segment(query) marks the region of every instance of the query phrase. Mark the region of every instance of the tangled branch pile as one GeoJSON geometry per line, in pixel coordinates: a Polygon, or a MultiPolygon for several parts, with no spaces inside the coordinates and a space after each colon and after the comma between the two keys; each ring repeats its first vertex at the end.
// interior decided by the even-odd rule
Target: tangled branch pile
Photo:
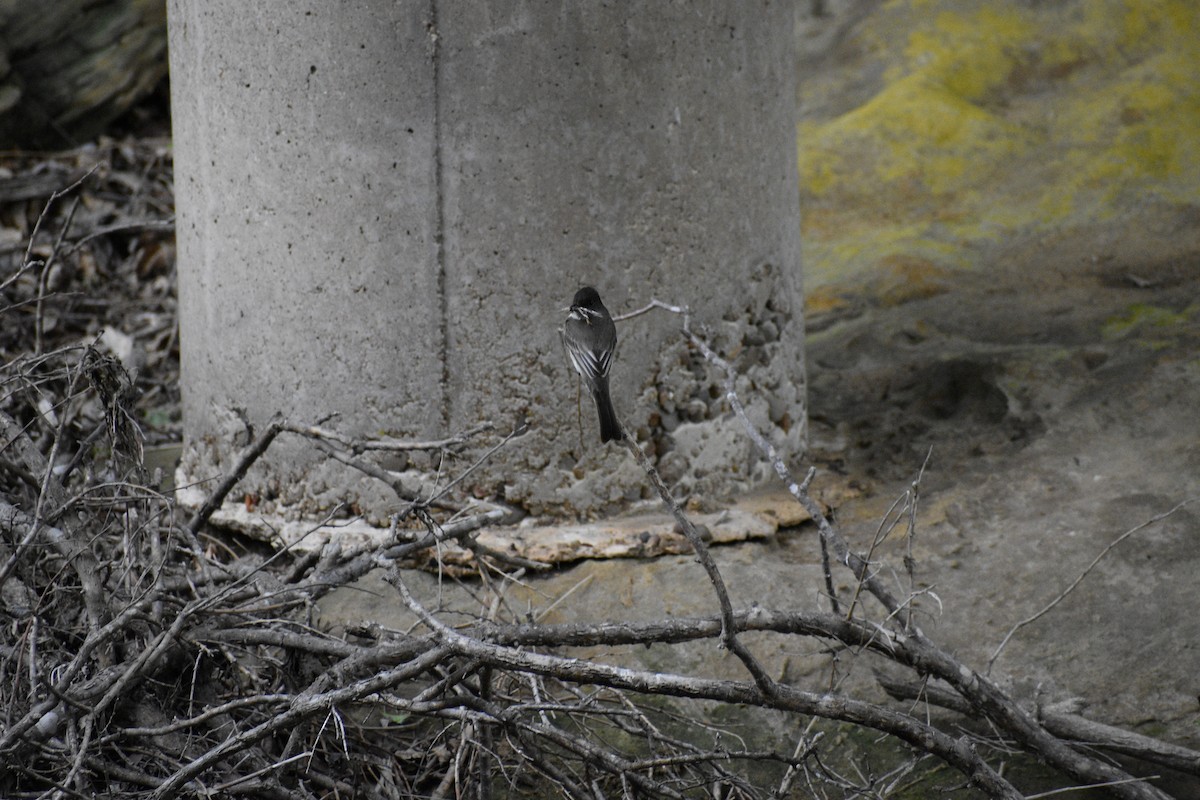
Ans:
{"type": "MultiPolygon", "coordinates": [[[[387,482],[388,473],[362,454],[369,449],[322,433],[321,429],[277,420],[253,442],[199,510],[184,515],[143,466],[142,430],[155,430],[152,397],[171,392],[161,375],[174,343],[169,291],[152,295],[159,309],[134,313],[133,348],[99,328],[120,325],[93,296],[98,286],[123,286],[139,297],[162,276],[153,254],[169,247],[146,218],[164,186],[118,178],[118,151],[90,179],[92,203],[110,203],[112,218],[80,227],[83,194],[54,198],[68,210],[46,217],[57,229],[26,232],[33,244],[0,284],[3,361],[0,371],[0,792],[5,796],[119,796],[406,797],[443,796],[691,797],[884,796],[899,786],[909,770],[850,777],[829,767],[829,746],[811,730],[776,748],[754,749],[706,722],[696,702],[748,706],[862,726],[894,736],[918,756],[935,755],[988,797],[1022,797],[995,766],[994,752],[1031,752],[1077,783],[1106,785],[1120,798],[1165,798],[1152,782],[1135,779],[1098,747],[1200,775],[1200,755],[1128,735],[1061,715],[1035,715],[924,635],[912,610],[913,594],[897,595],[869,554],[855,553],[757,432],[746,427],[797,499],[817,519],[826,561],[828,610],[734,609],[703,539],[633,442],[626,442],[691,542],[722,609],[715,617],[590,625],[547,625],[525,618],[505,604],[505,588],[538,566],[477,547],[479,613],[453,627],[420,596],[404,566],[416,559],[436,562],[437,546],[451,537],[472,548],[474,531],[505,516],[448,495],[429,500],[405,496],[387,541],[373,548],[266,552],[209,534],[204,523],[251,463],[280,435],[304,435],[324,452],[387,482]],[[892,708],[830,691],[794,687],[771,677],[741,638],[746,631],[817,639],[855,654],[872,654],[905,675],[891,689],[916,692],[921,702],[892,708]],[[318,600],[378,567],[422,625],[406,632],[368,626],[334,636],[313,623],[318,600]],[[572,648],[706,641],[735,655],[746,669],[743,681],[646,671],[571,657],[572,648]],[[930,720],[932,702],[985,722],[992,735],[953,733],[930,720]],[[849,571],[854,587],[849,595],[834,590],[834,570],[849,571]]],[[[727,376],[727,398],[740,415],[732,368],[687,329],[694,349],[727,376]]],[[[483,450],[483,428],[429,447],[445,450],[483,450]]],[[[915,515],[916,485],[904,508],[915,515]]]]}

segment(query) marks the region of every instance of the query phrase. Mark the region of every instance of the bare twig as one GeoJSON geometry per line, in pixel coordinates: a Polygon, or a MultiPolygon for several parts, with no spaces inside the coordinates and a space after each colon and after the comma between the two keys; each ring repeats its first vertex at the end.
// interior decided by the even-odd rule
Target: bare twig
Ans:
{"type": "Polygon", "coordinates": [[[690,319],[690,310],[688,306],[684,306],[672,305],[656,299],[652,299],[648,304],[643,307],[633,311],[613,317],[614,321],[624,321],[650,312],[655,309],[659,309],[683,316],[683,326],[685,330],[689,329],[690,319]]]}
{"type": "Polygon", "coordinates": [[[632,436],[626,436],[622,441],[651,481],[663,502],[692,546],[697,558],[705,570],[717,596],[721,612],[722,626],[721,644],[740,659],[750,673],[759,689],[769,697],[776,692],[776,684],[761,664],[737,638],[733,623],[733,608],[722,576],[700,534],[682,509],[632,436]]]}
{"type": "Polygon", "coordinates": [[[285,425],[285,430],[310,438],[338,444],[355,454],[371,451],[398,452],[453,449],[462,446],[481,433],[492,431],[495,427],[494,423],[487,421],[473,426],[462,432],[442,439],[423,441],[407,441],[388,438],[361,440],[347,437],[317,425],[306,426],[290,424],[285,425]]]}
{"type": "Polygon", "coordinates": [[[1126,531],[1109,543],[1075,579],[1058,595],[1038,611],[1015,624],[1004,637],[988,659],[986,673],[990,674],[992,667],[1012,637],[1022,628],[1040,619],[1052,610],[1068,596],[1114,548],[1131,536],[1158,522],[1165,520],[1197,499],[1191,498],[1179,503],[1172,508],[1148,519],[1126,531]]]}
{"type": "Polygon", "coordinates": [[[243,479],[250,468],[264,453],[278,434],[284,429],[285,424],[281,417],[277,416],[269,422],[265,430],[247,447],[243,450],[233,468],[212,491],[201,506],[195,512],[187,524],[187,529],[193,536],[197,535],[214,512],[219,508],[230,491],[243,479]]]}
{"type": "MultiPolygon", "coordinates": [[[[63,242],[69,230],[81,198],[77,195],[72,201],[67,213],[65,221],[52,247],[51,253],[41,264],[39,269],[37,298],[35,306],[35,335],[34,352],[37,356],[43,353],[44,316],[44,307],[50,274],[63,242]]],[[[31,244],[34,239],[31,235],[31,244]]],[[[52,196],[50,203],[54,200],[52,196]]]]}
{"type": "Polygon", "coordinates": [[[144,219],[128,221],[99,228],[78,239],[67,249],[65,254],[69,255],[79,249],[84,245],[96,239],[118,233],[147,230],[166,232],[175,232],[175,221],[172,217],[168,219],[144,219]]]}
{"type": "Polygon", "coordinates": [[[481,465],[490,459],[501,449],[514,439],[527,433],[528,427],[521,419],[502,440],[491,447],[467,468],[426,501],[426,505],[432,504],[442,498],[477,469],[481,465]]]}
{"type": "MultiPolygon", "coordinates": [[[[1170,744],[1120,728],[1102,723],[1050,706],[1037,708],[1038,718],[1050,732],[1083,750],[1098,748],[1170,768],[1186,774],[1200,776],[1200,751],[1170,744]]],[[[894,679],[885,675],[876,675],[878,682],[893,698],[904,700],[917,700],[970,716],[973,710],[958,694],[925,682],[913,683],[894,679]]]]}
{"type": "Polygon", "coordinates": [[[102,166],[104,162],[98,162],[67,186],[53,192],[43,207],[42,211],[39,215],[29,236],[23,260],[23,265],[29,265],[31,258],[32,250],[38,234],[45,219],[50,209],[57,200],[65,196],[81,186],[102,166]]]}

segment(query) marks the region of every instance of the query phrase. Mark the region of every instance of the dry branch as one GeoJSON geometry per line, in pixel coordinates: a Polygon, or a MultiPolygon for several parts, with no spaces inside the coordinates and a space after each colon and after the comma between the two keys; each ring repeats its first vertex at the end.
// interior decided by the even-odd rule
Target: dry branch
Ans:
{"type": "Polygon", "coordinates": [[[934,753],[962,771],[972,783],[996,798],[1021,798],[1021,794],[982,760],[967,741],[952,738],[910,716],[893,712],[879,706],[832,694],[815,694],[776,684],[769,695],[753,684],[681,676],[643,671],[548,655],[495,645],[457,633],[441,623],[412,597],[399,574],[393,571],[387,576],[409,607],[448,646],[460,654],[494,666],[566,680],[579,684],[596,684],[643,693],[766,707],[860,724],[891,734],[921,749],[934,753]]]}
{"type": "MultiPolygon", "coordinates": [[[[1051,733],[1081,749],[1100,749],[1173,769],[1186,774],[1200,776],[1200,751],[1173,745],[1114,726],[1103,724],[1053,706],[1036,708],[1036,716],[1051,733]]],[[[924,683],[918,684],[895,680],[885,675],[877,675],[878,682],[893,697],[899,700],[916,700],[971,717],[972,709],[959,695],[942,688],[924,683]]]]}

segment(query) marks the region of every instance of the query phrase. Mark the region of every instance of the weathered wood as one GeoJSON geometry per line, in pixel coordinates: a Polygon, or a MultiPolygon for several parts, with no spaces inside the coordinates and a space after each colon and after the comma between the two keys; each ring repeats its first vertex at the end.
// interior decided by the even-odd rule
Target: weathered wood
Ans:
{"type": "Polygon", "coordinates": [[[99,135],[112,121],[156,86],[167,73],[166,4],[152,0],[52,0],[15,0],[0,6],[0,147],[57,148],[75,145],[99,135]]]}

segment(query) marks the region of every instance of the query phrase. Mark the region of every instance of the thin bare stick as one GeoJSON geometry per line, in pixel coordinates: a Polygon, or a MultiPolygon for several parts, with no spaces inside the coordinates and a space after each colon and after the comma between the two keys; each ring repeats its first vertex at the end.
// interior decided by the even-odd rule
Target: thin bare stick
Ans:
{"type": "Polygon", "coordinates": [[[522,419],[514,426],[513,430],[500,441],[483,454],[464,471],[426,501],[427,505],[435,502],[448,493],[453,487],[461,482],[512,440],[523,435],[528,431],[528,427],[522,419]]]}
{"type": "Polygon", "coordinates": [[[741,660],[753,678],[757,686],[768,696],[772,696],[777,692],[776,684],[761,664],[737,638],[734,623],[734,613],[725,583],[705,542],[633,437],[628,435],[621,440],[651,481],[663,502],[692,546],[697,558],[707,573],[716,593],[721,611],[722,627],[721,644],[741,660]]]}
{"type": "Polygon", "coordinates": [[[790,493],[817,524],[820,535],[828,541],[837,559],[853,573],[885,607],[889,613],[896,614],[905,627],[910,626],[909,614],[872,572],[869,562],[853,551],[841,535],[828,521],[819,505],[806,490],[816,469],[811,470],[803,484],[797,482],[774,446],[757,429],[749,419],[735,389],[736,372],[730,363],[718,355],[700,338],[689,330],[683,330],[684,337],[695,346],[709,362],[725,373],[725,396],[752,441],[770,463],[790,493]]]}
{"type": "Polygon", "coordinates": [[[331,458],[355,469],[388,485],[399,498],[420,504],[420,492],[406,485],[402,478],[369,461],[359,458],[351,453],[339,449],[323,439],[315,437],[314,444],[320,450],[331,458]]]}
{"type": "MultiPolygon", "coordinates": [[[[1082,750],[1102,749],[1163,766],[1191,775],[1200,776],[1200,751],[1164,742],[1114,726],[1094,721],[1052,706],[1038,708],[1038,716],[1048,730],[1082,750]]],[[[876,678],[881,687],[892,697],[899,700],[918,700],[968,716],[972,714],[972,707],[957,694],[924,681],[914,683],[897,680],[878,673],[876,678]]]]}
{"type": "Polygon", "coordinates": [[[290,432],[313,439],[329,441],[338,444],[356,454],[369,451],[401,452],[452,449],[467,443],[471,439],[480,433],[494,430],[494,423],[487,421],[478,424],[462,432],[442,439],[423,441],[408,441],[386,438],[367,440],[359,440],[347,437],[316,425],[307,426],[290,424],[285,424],[284,429],[290,432]]]}
{"type": "Polygon", "coordinates": [[[917,509],[920,496],[920,489],[921,481],[932,456],[933,450],[932,445],[927,452],[926,456],[916,477],[910,485],[909,493],[910,501],[908,505],[908,527],[905,539],[905,553],[903,561],[908,579],[908,594],[910,598],[915,597],[916,593],[916,580],[915,576],[916,562],[913,553],[913,544],[916,538],[917,524],[917,509]]]}
{"type": "Polygon", "coordinates": [[[682,315],[684,320],[684,328],[687,329],[690,322],[690,310],[688,306],[680,306],[668,304],[653,298],[649,303],[642,308],[613,317],[614,322],[618,322],[628,320],[647,313],[655,309],[660,309],[665,310],[671,313],[682,315]]]}
{"type": "Polygon", "coordinates": [[[1095,789],[1102,789],[1135,783],[1141,783],[1156,779],[1161,776],[1154,775],[1146,777],[1132,777],[1123,779],[1062,788],[1025,796],[1025,800],[1038,800],[1049,797],[1095,789]]]}
{"type": "Polygon", "coordinates": [[[153,230],[167,232],[175,231],[175,220],[173,216],[167,219],[149,219],[135,220],[99,228],[91,232],[72,243],[66,250],[65,255],[69,255],[88,242],[101,237],[116,233],[132,231],[153,230]]]}
{"type": "Polygon", "coordinates": [[[38,289],[35,307],[35,338],[34,351],[35,355],[41,355],[43,351],[44,321],[43,312],[51,269],[72,223],[81,198],[77,195],[73,200],[67,214],[66,219],[55,241],[50,254],[41,264],[38,279],[38,289]]]}
{"type": "Polygon", "coordinates": [[[30,234],[24,255],[23,264],[28,266],[37,235],[51,207],[57,200],[78,188],[102,166],[105,162],[98,162],[85,173],[65,188],[53,192],[45,204],[30,234]]]}
{"type": "Polygon", "coordinates": [[[219,508],[230,491],[243,479],[250,468],[266,450],[274,439],[284,428],[285,422],[279,417],[275,417],[260,436],[242,451],[233,469],[222,480],[188,522],[186,529],[192,536],[196,535],[215,511],[219,508]]]}
{"type": "Polygon", "coordinates": [[[990,674],[992,667],[1012,637],[1022,628],[1036,621],[1048,613],[1066,598],[1112,550],[1128,538],[1151,525],[1166,519],[1196,500],[1198,498],[1190,498],[1179,503],[1172,508],[1148,519],[1123,533],[1108,544],[1076,578],[1056,597],[1040,610],[1015,624],[1007,633],[988,659],[985,674],[990,674]]]}
{"type": "MultiPolygon", "coordinates": [[[[876,532],[863,559],[868,564],[873,564],[875,551],[895,528],[899,521],[900,515],[895,513],[898,507],[907,500],[907,493],[895,499],[881,518],[877,527],[876,532]]],[[[852,618],[856,609],[864,587],[864,579],[860,578],[856,583],[846,614],[848,618],[852,618]]]]}

